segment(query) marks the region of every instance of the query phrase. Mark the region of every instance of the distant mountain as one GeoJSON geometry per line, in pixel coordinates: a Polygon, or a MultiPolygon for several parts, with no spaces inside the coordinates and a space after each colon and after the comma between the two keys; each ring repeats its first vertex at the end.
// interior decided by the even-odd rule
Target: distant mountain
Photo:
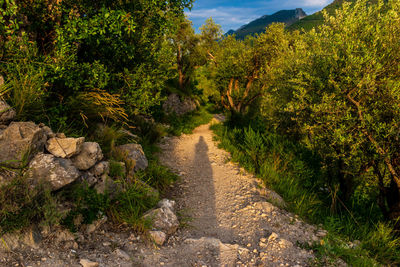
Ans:
{"type": "Polygon", "coordinates": [[[294,23],[307,16],[307,14],[300,8],[292,10],[282,10],[275,13],[271,15],[265,15],[247,24],[242,26],[235,31],[230,29],[225,35],[236,34],[237,39],[244,39],[248,35],[253,35],[259,33],[265,32],[266,27],[272,23],[277,22],[284,23],[288,26],[294,23]]]}
{"type": "Polygon", "coordinates": [[[225,33],[225,36],[227,36],[231,35],[235,33],[235,30],[231,29],[229,31],[225,33]]]}
{"type": "MultiPolygon", "coordinates": [[[[303,29],[306,31],[308,31],[315,27],[322,25],[324,22],[322,11],[320,11],[308,16],[307,16],[292,24],[287,27],[288,30],[299,30],[303,29]]],[[[334,15],[336,10],[340,8],[345,1],[350,2],[355,2],[358,0],[336,0],[330,4],[323,9],[327,11],[329,15],[334,15]]]]}

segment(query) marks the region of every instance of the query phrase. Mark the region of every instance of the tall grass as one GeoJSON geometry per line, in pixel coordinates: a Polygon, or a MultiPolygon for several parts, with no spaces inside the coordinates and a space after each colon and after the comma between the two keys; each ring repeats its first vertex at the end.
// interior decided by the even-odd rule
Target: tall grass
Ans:
{"type": "Polygon", "coordinates": [[[356,201],[349,203],[343,203],[334,195],[335,190],[327,185],[324,176],[324,171],[319,163],[319,159],[313,152],[274,133],[254,131],[251,127],[245,128],[237,128],[226,125],[217,124],[212,126],[221,147],[232,153],[232,160],[239,163],[247,170],[256,174],[266,185],[279,193],[286,200],[288,209],[310,222],[322,225],[329,233],[322,243],[314,244],[313,248],[320,257],[316,263],[322,266],[327,265],[329,260],[340,258],[352,266],[363,266],[396,265],[400,264],[400,239],[393,234],[393,227],[388,223],[381,221],[382,217],[376,203],[373,201],[361,204],[356,201]],[[350,242],[355,240],[358,245],[350,246],[350,242]],[[341,207],[333,210],[334,204],[341,207]],[[366,209],[368,203],[371,207],[366,209]]]}
{"type": "Polygon", "coordinates": [[[21,120],[29,120],[33,119],[37,116],[44,114],[44,99],[46,95],[45,71],[42,65],[23,61],[19,61],[9,65],[10,70],[5,84],[2,89],[2,90],[8,103],[16,110],[17,118],[21,120]]]}
{"type": "Polygon", "coordinates": [[[40,184],[33,188],[30,185],[27,179],[22,175],[18,175],[7,183],[0,186],[0,235],[27,227],[34,223],[45,225],[55,224],[59,221],[60,215],[56,208],[57,203],[50,191],[50,187],[45,184],[40,184]]]}
{"type": "Polygon", "coordinates": [[[190,134],[197,127],[203,124],[210,122],[212,118],[211,110],[213,106],[201,106],[198,110],[188,113],[182,116],[177,116],[174,114],[170,115],[162,119],[169,124],[168,133],[172,135],[179,136],[182,134],[190,134]]]}

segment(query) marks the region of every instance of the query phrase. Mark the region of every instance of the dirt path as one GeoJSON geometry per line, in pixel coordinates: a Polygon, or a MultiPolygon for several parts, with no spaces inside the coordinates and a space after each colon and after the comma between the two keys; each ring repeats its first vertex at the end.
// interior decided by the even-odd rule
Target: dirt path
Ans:
{"type": "Polygon", "coordinates": [[[193,134],[179,137],[166,138],[162,144],[161,162],[180,175],[181,180],[172,190],[170,198],[176,201],[178,212],[182,226],[168,241],[164,246],[158,247],[131,232],[128,228],[118,229],[107,223],[92,231],[88,226],[81,231],[73,234],[63,228],[52,232],[49,238],[37,246],[14,252],[0,253],[0,266],[44,266],[48,267],[81,266],[80,262],[87,259],[97,263],[83,266],[120,266],[126,267],[135,266],[152,267],[161,266],[182,267],[205,266],[209,267],[230,266],[308,266],[313,257],[312,252],[301,248],[301,244],[318,240],[324,233],[313,226],[306,224],[293,215],[277,207],[284,206],[283,200],[274,192],[261,188],[260,182],[253,177],[229,162],[229,154],[218,148],[212,139],[212,133],[207,124],[196,128],[193,134]],[[268,200],[279,206],[274,206],[268,200]]]}
{"type": "Polygon", "coordinates": [[[162,152],[160,156],[161,162],[172,169],[182,177],[175,190],[172,197],[176,200],[179,212],[186,223],[174,236],[170,238],[167,245],[156,250],[150,249],[141,252],[142,259],[140,261],[142,266],[308,266],[313,255],[311,251],[300,248],[302,244],[318,240],[324,233],[313,226],[306,224],[293,215],[271,204],[268,200],[285,205],[276,193],[261,188],[260,182],[251,175],[246,173],[233,164],[228,162],[229,154],[218,148],[212,138],[212,132],[206,124],[194,130],[193,134],[179,137],[168,138],[161,144],[162,152]]]}

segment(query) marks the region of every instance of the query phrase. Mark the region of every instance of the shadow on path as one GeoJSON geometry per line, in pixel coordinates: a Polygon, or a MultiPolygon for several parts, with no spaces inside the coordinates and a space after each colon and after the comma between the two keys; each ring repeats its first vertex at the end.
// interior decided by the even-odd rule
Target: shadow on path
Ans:
{"type": "Polygon", "coordinates": [[[204,236],[217,238],[218,230],[217,232],[218,224],[216,213],[216,203],[214,183],[212,166],[208,154],[208,147],[203,136],[200,136],[198,142],[195,146],[195,154],[192,166],[198,173],[196,182],[194,183],[200,185],[190,189],[194,191],[193,197],[197,200],[192,208],[194,212],[193,216],[197,219],[194,220],[195,236],[193,237],[199,238],[204,236]]]}

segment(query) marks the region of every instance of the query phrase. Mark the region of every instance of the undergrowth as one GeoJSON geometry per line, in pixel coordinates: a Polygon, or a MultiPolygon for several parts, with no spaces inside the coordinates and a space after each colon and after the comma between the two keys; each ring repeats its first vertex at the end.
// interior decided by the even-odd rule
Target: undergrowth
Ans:
{"type": "Polygon", "coordinates": [[[0,235],[8,232],[12,232],[29,226],[34,223],[39,223],[43,225],[56,224],[60,218],[60,214],[57,212],[56,205],[56,201],[53,197],[47,184],[40,184],[32,188],[29,183],[26,177],[22,175],[18,175],[8,183],[0,186],[0,235]]]}
{"type": "Polygon", "coordinates": [[[182,134],[190,134],[197,127],[203,124],[205,124],[211,121],[212,117],[213,105],[209,105],[207,106],[202,106],[197,110],[186,114],[182,116],[178,116],[174,114],[168,116],[162,120],[168,123],[169,125],[167,132],[172,135],[179,136],[182,134]]]}
{"type": "Polygon", "coordinates": [[[287,203],[288,209],[306,220],[320,225],[330,233],[319,243],[315,243],[312,247],[318,256],[315,265],[326,266],[329,260],[342,259],[352,266],[367,266],[396,265],[400,264],[400,238],[393,235],[393,226],[383,221],[375,200],[364,201],[362,205],[355,198],[349,203],[342,203],[333,194],[329,184],[323,183],[321,177],[326,175],[320,165],[318,157],[311,151],[274,133],[254,131],[251,127],[239,129],[228,125],[214,124],[212,128],[221,147],[230,152],[233,160],[249,171],[256,174],[266,185],[281,194],[287,203]]]}

